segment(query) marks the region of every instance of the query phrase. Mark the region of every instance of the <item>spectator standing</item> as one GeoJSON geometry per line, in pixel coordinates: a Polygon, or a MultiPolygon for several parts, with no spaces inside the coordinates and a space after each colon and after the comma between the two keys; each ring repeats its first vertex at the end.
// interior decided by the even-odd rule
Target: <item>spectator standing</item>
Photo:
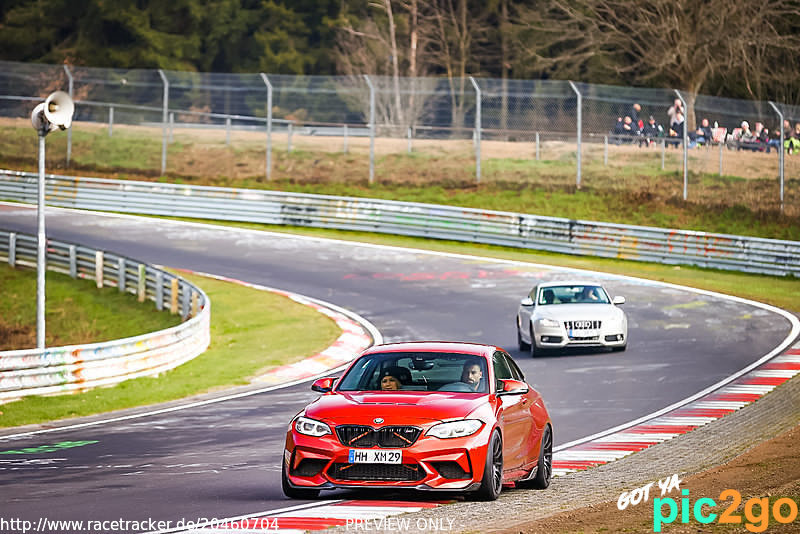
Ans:
{"type": "MultiPolygon", "coordinates": [[[[785,139],[784,144],[785,148],[789,154],[800,152],[800,122],[797,122],[793,131],[790,128],[788,134],[785,134],[785,139]]],[[[786,120],[785,123],[789,123],[786,120]]]]}
{"type": "Polygon", "coordinates": [[[683,108],[682,103],[680,99],[676,98],[672,106],[668,108],[667,113],[669,117],[669,128],[674,130],[673,126],[679,122],[677,118],[678,114],[685,116],[685,112],[683,108]]]}
{"type": "Polygon", "coordinates": [[[632,123],[636,125],[639,131],[641,131],[644,125],[643,121],[641,120],[639,115],[641,111],[641,105],[638,103],[633,103],[630,110],[628,114],[631,117],[632,123]]]}

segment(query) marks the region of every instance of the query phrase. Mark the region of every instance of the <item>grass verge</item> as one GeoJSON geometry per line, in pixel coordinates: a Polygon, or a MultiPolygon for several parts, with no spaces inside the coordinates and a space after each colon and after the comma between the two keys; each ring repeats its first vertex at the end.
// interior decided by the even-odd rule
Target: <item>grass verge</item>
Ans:
{"type": "MultiPolygon", "coordinates": [[[[149,377],[130,380],[109,388],[100,388],[77,394],[26,398],[0,406],[0,427],[7,427],[88,415],[179,399],[187,396],[247,383],[247,379],[272,367],[299,360],[328,346],[339,336],[339,329],[331,319],[280,295],[198,276],[180,274],[202,288],[212,301],[211,345],[207,351],[193,360],[158,377],[149,377]]],[[[99,293],[111,295],[112,291],[107,290],[99,293]]]]}
{"type": "MultiPolygon", "coordinates": [[[[181,319],[166,312],[158,312],[151,302],[139,303],[136,298],[111,289],[99,290],[92,280],[75,280],[64,274],[48,272],[46,280],[45,319],[46,346],[59,346],[99,342],[134,336],[179,325],[181,319]]],[[[36,347],[36,271],[23,268],[17,269],[0,265],[0,351],[36,347]]]]}

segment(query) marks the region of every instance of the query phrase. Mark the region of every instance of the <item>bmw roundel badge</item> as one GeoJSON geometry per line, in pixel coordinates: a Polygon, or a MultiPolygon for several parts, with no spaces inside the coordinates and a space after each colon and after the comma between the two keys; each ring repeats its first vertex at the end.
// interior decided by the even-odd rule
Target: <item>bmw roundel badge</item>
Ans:
{"type": "Polygon", "coordinates": [[[376,418],[372,421],[376,424],[380,424],[384,422],[384,419],[379,417],[377,418],[376,418]]]}

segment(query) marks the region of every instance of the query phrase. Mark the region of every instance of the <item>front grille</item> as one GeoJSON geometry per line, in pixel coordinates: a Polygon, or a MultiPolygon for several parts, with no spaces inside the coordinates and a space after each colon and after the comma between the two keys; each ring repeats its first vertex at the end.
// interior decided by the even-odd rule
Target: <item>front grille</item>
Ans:
{"type": "Polygon", "coordinates": [[[364,464],[334,463],[328,470],[328,474],[332,479],[343,480],[358,481],[362,480],[377,481],[417,481],[425,478],[425,472],[419,464],[364,464]]]}
{"type": "Polygon", "coordinates": [[[432,467],[438,471],[441,475],[443,477],[447,479],[462,479],[471,478],[471,474],[463,470],[463,469],[457,462],[449,461],[445,461],[441,462],[431,462],[432,467]]]}
{"type": "Polygon", "coordinates": [[[602,321],[598,320],[577,320],[573,321],[565,321],[564,325],[567,330],[597,329],[601,328],[602,321]]]}
{"type": "Polygon", "coordinates": [[[368,426],[360,425],[343,425],[335,427],[336,433],[338,438],[343,445],[350,447],[369,448],[377,446],[383,448],[404,448],[413,444],[419,437],[421,433],[421,429],[409,426],[389,426],[376,429],[368,426]]]}
{"type": "Polygon", "coordinates": [[[327,463],[327,460],[306,458],[301,461],[298,466],[292,469],[292,474],[298,476],[310,477],[316,475],[324,468],[327,463]]]}

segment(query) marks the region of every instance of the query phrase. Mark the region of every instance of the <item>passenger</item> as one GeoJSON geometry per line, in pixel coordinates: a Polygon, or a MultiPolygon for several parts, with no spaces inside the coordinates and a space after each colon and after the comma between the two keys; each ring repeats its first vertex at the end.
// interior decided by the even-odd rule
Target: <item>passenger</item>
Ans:
{"type": "Polygon", "coordinates": [[[398,378],[390,374],[385,374],[381,380],[381,390],[386,391],[393,391],[400,390],[402,386],[398,378]]]}
{"type": "Polygon", "coordinates": [[[481,382],[483,377],[481,368],[479,364],[474,362],[468,362],[464,364],[461,381],[469,386],[472,391],[478,391],[482,389],[481,382]]]}
{"type": "Polygon", "coordinates": [[[542,294],[543,302],[545,304],[553,304],[555,297],[554,293],[552,289],[545,289],[542,294]]]}

